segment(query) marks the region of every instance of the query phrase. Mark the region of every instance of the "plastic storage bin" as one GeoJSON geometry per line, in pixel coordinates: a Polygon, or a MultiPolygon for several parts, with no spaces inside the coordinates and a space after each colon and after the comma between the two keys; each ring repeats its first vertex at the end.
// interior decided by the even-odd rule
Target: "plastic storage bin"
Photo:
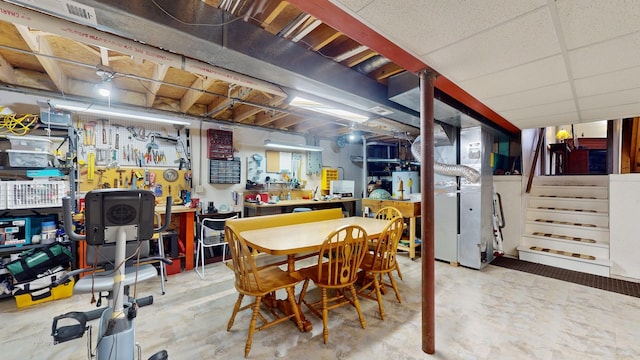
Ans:
{"type": "Polygon", "coordinates": [[[66,194],[66,182],[62,181],[7,181],[7,209],[25,209],[43,207],[62,207],[62,199],[66,194]]]}
{"type": "Polygon", "coordinates": [[[15,136],[7,135],[6,137],[8,138],[11,144],[11,150],[21,150],[45,152],[49,153],[52,141],[49,139],[44,137],[30,136],[15,136]]]}
{"type": "Polygon", "coordinates": [[[40,168],[47,167],[49,162],[49,153],[45,151],[19,150],[9,149],[4,151],[6,151],[8,158],[7,162],[9,166],[14,167],[23,167],[40,168]]]}

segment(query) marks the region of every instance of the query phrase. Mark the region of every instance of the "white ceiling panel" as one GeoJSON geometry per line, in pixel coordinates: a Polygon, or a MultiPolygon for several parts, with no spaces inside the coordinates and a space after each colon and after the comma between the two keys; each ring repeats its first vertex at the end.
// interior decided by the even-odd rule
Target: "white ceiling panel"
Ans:
{"type": "Polygon", "coordinates": [[[495,73],[471,80],[458,83],[458,85],[477,98],[481,99],[491,98],[538,88],[556,84],[560,82],[566,82],[568,78],[564,61],[562,56],[558,55],[495,73]]]}
{"type": "Polygon", "coordinates": [[[638,66],[640,58],[640,32],[619,38],[570,51],[569,55],[570,64],[574,78],[581,78],[631,68],[638,66]]]}
{"type": "Polygon", "coordinates": [[[365,23],[423,61],[502,116],[517,127],[524,128],[592,121],[629,116],[640,116],[640,0],[472,0],[403,0],[400,7],[397,0],[331,0],[353,13],[365,23]]]}
{"type": "Polygon", "coordinates": [[[567,100],[553,103],[506,111],[501,111],[500,114],[515,122],[526,119],[541,117],[558,114],[565,114],[577,111],[573,98],[572,100],[567,100]]]}
{"type": "Polygon", "coordinates": [[[504,24],[483,32],[427,55],[427,57],[434,66],[447,74],[450,79],[457,82],[463,81],[517,66],[526,63],[560,53],[560,47],[552,25],[551,17],[547,8],[542,8],[504,24]],[[472,62],[473,66],[468,65],[472,62]]]}
{"type": "Polygon", "coordinates": [[[452,0],[433,0],[429,1],[419,0],[377,0],[362,8],[362,0],[340,0],[339,2],[353,11],[360,9],[357,14],[365,24],[369,24],[379,32],[409,51],[416,54],[424,54],[454,43],[480,32],[508,21],[546,4],[546,0],[490,0],[474,1],[452,0]]]}
{"type": "Polygon", "coordinates": [[[618,71],[575,80],[574,83],[576,90],[576,95],[579,97],[584,97],[631,89],[640,87],[640,67],[634,67],[636,68],[627,69],[618,71]]]}
{"type": "Polygon", "coordinates": [[[634,32],[640,31],[640,1],[634,0],[562,0],[555,3],[566,45],[569,50],[607,40],[634,32]]]}
{"type": "Polygon", "coordinates": [[[578,99],[578,103],[581,110],[588,110],[629,104],[638,103],[640,99],[640,88],[637,88],[629,90],[613,93],[609,93],[587,97],[578,99]]]}
{"type": "Polygon", "coordinates": [[[581,111],[582,122],[588,122],[602,120],[606,120],[629,117],[634,117],[640,115],[640,103],[636,103],[634,104],[630,104],[590,110],[581,111]]]}
{"type": "Polygon", "coordinates": [[[572,99],[573,97],[570,85],[568,82],[561,83],[521,92],[508,94],[503,96],[483,99],[483,103],[496,111],[504,111],[529,107],[532,105],[539,105],[556,102],[560,100],[565,100],[572,99]]]}
{"type": "Polygon", "coordinates": [[[527,129],[543,127],[550,126],[556,126],[569,124],[578,122],[577,113],[571,112],[572,113],[547,115],[548,116],[526,119],[519,120],[512,123],[517,126],[521,129],[527,129]]]}

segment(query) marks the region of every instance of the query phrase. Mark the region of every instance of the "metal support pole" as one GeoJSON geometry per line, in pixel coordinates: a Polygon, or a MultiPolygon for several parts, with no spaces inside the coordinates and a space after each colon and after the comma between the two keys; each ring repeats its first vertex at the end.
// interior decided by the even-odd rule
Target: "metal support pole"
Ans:
{"type": "Polygon", "coordinates": [[[430,355],[435,353],[435,269],[434,202],[434,84],[436,73],[427,70],[420,73],[421,102],[420,106],[421,130],[421,187],[422,191],[421,208],[421,235],[422,243],[421,248],[422,270],[422,350],[430,355]]]}

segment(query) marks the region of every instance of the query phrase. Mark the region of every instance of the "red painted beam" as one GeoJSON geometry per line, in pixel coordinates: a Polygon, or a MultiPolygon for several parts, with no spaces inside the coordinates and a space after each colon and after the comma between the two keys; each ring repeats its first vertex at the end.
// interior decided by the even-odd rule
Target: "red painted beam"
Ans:
{"type": "MultiPolygon", "coordinates": [[[[352,16],[335,5],[328,0],[288,0],[292,5],[322,21],[336,30],[341,32],[358,42],[377,52],[408,71],[414,73],[418,73],[426,69],[434,71],[426,64],[356,19],[352,16]]],[[[478,113],[504,129],[514,134],[519,134],[520,130],[515,126],[445,77],[441,75],[435,80],[435,87],[478,113]]]]}

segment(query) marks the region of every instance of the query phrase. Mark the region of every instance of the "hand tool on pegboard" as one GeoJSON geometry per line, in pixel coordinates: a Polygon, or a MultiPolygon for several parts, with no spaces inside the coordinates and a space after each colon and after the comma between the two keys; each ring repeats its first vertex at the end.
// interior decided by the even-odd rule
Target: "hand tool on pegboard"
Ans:
{"type": "Polygon", "coordinates": [[[88,182],[93,182],[95,173],[95,153],[91,152],[87,154],[87,164],[88,162],[87,169],[87,178],[88,182]]]}

